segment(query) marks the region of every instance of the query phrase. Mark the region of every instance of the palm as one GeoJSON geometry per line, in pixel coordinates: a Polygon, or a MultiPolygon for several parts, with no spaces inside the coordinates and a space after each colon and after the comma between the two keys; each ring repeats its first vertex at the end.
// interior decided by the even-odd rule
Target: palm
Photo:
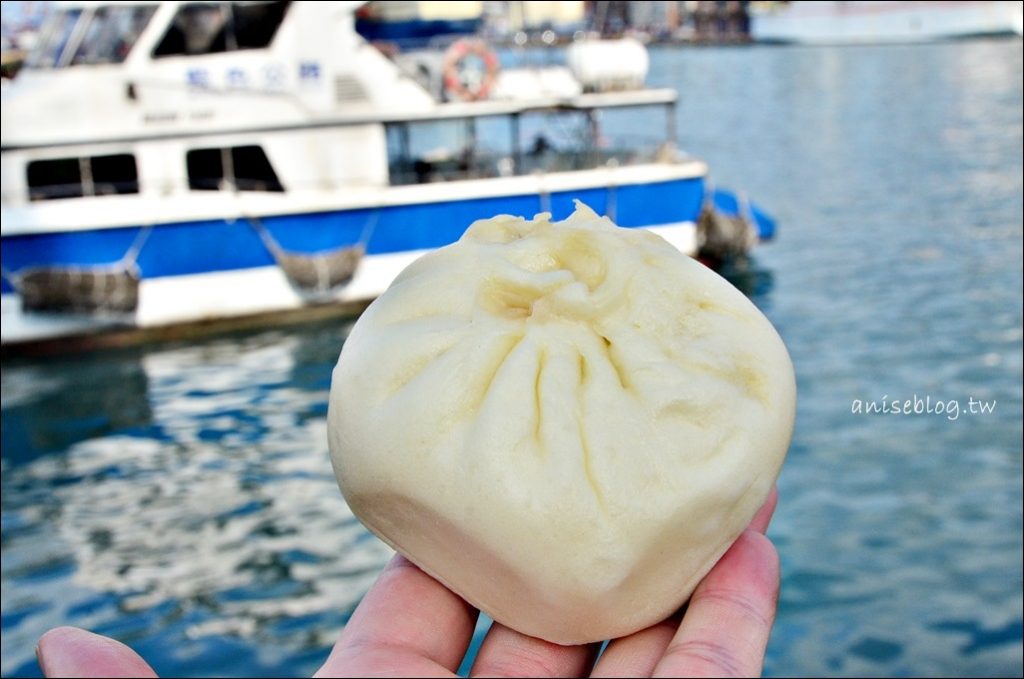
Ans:
{"type": "MultiPolygon", "coordinates": [[[[779,581],[778,558],[772,545],[763,535],[777,500],[774,493],[751,524],[698,587],[684,612],[635,634],[612,641],[595,663],[599,645],[565,647],[529,637],[494,622],[480,648],[470,676],[584,676],[601,677],[642,676],[749,676],[759,674],[774,615],[779,581]]],[[[472,638],[478,611],[399,555],[395,557],[362,601],[317,676],[385,677],[392,676],[453,677],[472,638]]],[[[59,628],[44,635],[38,649],[40,663],[46,676],[111,677],[156,675],[135,652],[118,642],[73,628],[59,628]]]]}

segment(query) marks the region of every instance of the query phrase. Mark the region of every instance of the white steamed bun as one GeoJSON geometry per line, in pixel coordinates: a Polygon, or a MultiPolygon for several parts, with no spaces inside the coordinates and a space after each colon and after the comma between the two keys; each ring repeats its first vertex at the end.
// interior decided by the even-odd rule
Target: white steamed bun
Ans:
{"type": "Polygon", "coordinates": [[[780,338],[761,312],[728,282],[648,231],[620,228],[580,203],[566,222],[503,216],[475,222],[458,242],[426,255],[408,267],[360,318],[344,345],[333,375],[329,414],[330,451],[340,487],[353,512],[378,536],[465,599],[508,627],[563,645],[621,637],[657,622],[675,611],[746,526],[772,489],[789,444],[794,420],[795,383],[791,362],[780,338]]]}

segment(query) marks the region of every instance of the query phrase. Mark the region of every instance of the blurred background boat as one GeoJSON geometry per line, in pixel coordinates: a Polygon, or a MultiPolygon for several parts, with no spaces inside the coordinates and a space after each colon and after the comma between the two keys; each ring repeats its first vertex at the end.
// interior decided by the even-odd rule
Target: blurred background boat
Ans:
{"type": "Polygon", "coordinates": [[[60,3],[52,13],[22,71],[4,91],[2,133],[3,345],[8,346],[83,335],[120,343],[133,331],[244,318],[260,324],[329,303],[339,310],[374,299],[416,256],[455,241],[472,221],[500,214],[567,216],[577,198],[626,227],[648,227],[685,252],[721,262],[774,233],[773,221],[744,198],[706,187],[707,165],[676,149],[676,90],[644,88],[649,58],[637,40],[585,41],[569,47],[566,66],[552,63],[505,68],[489,45],[477,39],[450,40],[444,49],[403,50],[394,43],[371,43],[355,30],[362,3],[271,2],[60,3]],[[617,140],[615,128],[631,133],[617,140]]]}
{"type": "Polygon", "coordinates": [[[475,34],[483,24],[483,2],[479,0],[465,1],[435,1],[399,0],[384,2],[366,2],[356,12],[355,30],[370,42],[386,42],[400,45],[404,48],[428,46],[439,37],[475,34]]]}
{"type": "Polygon", "coordinates": [[[752,2],[751,31],[754,41],[823,44],[919,42],[960,38],[1022,34],[1022,3],[1011,1],[832,1],[752,2]]]}

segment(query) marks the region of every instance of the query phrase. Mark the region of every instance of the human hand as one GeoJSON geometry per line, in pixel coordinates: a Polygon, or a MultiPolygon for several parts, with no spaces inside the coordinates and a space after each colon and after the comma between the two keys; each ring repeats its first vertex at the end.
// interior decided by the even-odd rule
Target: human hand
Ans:
{"type": "MultiPolygon", "coordinates": [[[[656,676],[759,676],[777,602],[779,583],[778,555],[764,534],[778,499],[775,490],[750,525],[697,587],[688,604],[679,613],[652,627],[611,642],[594,664],[600,645],[561,646],[527,636],[494,622],[479,651],[470,676],[586,676],[597,677],[656,676]]],[[[454,676],[472,639],[478,611],[401,556],[396,555],[361,602],[316,677],[454,676]]],[[[156,677],[155,672],[134,651],[119,642],[75,628],[63,627],[48,631],[40,640],[36,652],[43,671],[47,677],[156,677]]]]}

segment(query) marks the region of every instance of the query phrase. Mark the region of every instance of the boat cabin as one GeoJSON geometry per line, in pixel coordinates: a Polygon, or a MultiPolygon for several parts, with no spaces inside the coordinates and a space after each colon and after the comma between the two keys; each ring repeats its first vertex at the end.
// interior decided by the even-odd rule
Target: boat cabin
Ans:
{"type": "MultiPolygon", "coordinates": [[[[114,202],[129,196],[168,197],[205,192],[313,193],[354,187],[380,187],[582,170],[669,158],[674,140],[674,90],[642,90],[565,96],[497,97],[484,101],[442,101],[419,85],[416,76],[351,32],[351,11],[324,12],[321,3],[271,2],[59,3],[43,29],[38,47],[5,99],[3,122],[3,206],[99,197],[114,202]],[[349,28],[315,58],[303,56],[303,48],[324,31],[305,32],[311,25],[331,22],[349,28]],[[636,113],[635,108],[663,108],[663,113],[636,113]]],[[[532,69],[519,69],[509,79],[520,83],[532,69]]]]}

